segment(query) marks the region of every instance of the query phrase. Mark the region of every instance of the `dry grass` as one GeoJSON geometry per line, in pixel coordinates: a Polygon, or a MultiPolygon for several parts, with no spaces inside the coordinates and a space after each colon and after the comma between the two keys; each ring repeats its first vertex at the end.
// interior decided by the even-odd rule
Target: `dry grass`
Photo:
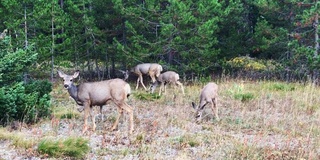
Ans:
{"type": "MultiPolygon", "coordinates": [[[[200,90],[205,84],[185,86],[185,96],[181,95],[179,88],[168,87],[166,95],[160,97],[153,97],[141,90],[135,91],[129,99],[129,104],[135,107],[135,132],[131,135],[127,136],[128,118],[124,113],[124,118],[120,120],[118,131],[111,132],[104,129],[111,126],[117,113],[114,105],[108,105],[104,108],[105,122],[98,121],[96,132],[88,135],[80,135],[90,140],[91,153],[86,158],[107,159],[320,159],[320,91],[319,86],[294,84],[289,84],[277,82],[224,81],[218,83],[219,87],[219,101],[218,101],[220,121],[215,120],[210,107],[206,107],[202,123],[196,124],[193,118],[193,109],[191,105],[192,100],[198,103],[200,90]]],[[[56,115],[74,114],[75,105],[61,86],[54,89],[53,96],[54,108],[56,108],[56,115]]],[[[54,135],[59,137],[68,136],[79,136],[83,122],[82,117],[69,120],[63,120],[55,130],[54,134],[43,133],[41,138],[54,135]]],[[[51,126],[51,132],[55,128],[51,126]]]]}

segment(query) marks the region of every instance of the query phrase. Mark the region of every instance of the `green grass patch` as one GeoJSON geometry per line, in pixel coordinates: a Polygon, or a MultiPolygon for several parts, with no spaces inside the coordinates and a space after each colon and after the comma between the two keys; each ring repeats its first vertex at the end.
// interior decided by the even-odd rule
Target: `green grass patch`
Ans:
{"type": "Polygon", "coordinates": [[[292,84],[282,83],[271,83],[269,87],[268,86],[269,90],[276,91],[293,91],[297,88],[292,84]]]}
{"type": "Polygon", "coordinates": [[[133,94],[136,99],[147,101],[152,101],[158,99],[159,99],[162,97],[160,96],[156,93],[151,94],[149,93],[136,93],[134,94],[133,94]]]}
{"type": "Polygon", "coordinates": [[[241,100],[241,102],[247,102],[254,99],[255,97],[253,93],[236,93],[235,95],[234,93],[234,98],[238,100],[241,100]]]}
{"type": "Polygon", "coordinates": [[[44,154],[46,154],[51,157],[60,158],[67,156],[69,157],[80,158],[84,158],[84,156],[88,153],[90,149],[88,144],[88,140],[87,140],[83,138],[67,138],[69,139],[61,140],[48,140],[50,139],[43,140],[39,143],[38,148],[39,153],[44,154]]]}

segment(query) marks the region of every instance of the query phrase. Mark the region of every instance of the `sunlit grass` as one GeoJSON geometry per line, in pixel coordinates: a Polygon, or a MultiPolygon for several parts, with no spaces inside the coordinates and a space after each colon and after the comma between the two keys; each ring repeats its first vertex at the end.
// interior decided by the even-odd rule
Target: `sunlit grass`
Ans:
{"type": "MultiPolygon", "coordinates": [[[[95,147],[99,149],[89,148],[90,152],[96,154],[97,158],[106,159],[193,159],[228,159],[319,159],[320,151],[320,131],[319,127],[320,119],[320,87],[310,84],[306,84],[264,81],[257,82],[238,80],[218,81],[219,93],[218,102],[220,121],[216,121],[209,104],[205,108],[203,121],[197,124],[194,120],[194,110],[191,106],[191,102],[199,103],[199,92],[206,83],[200,82],[196,84],[184,86],[186,95],[181,94],[180,88],[168,86],[165,94],[158,96],[158,89],[153,95],[141,89],[136,91],[132,87],[133,92],[127,103],[135,108],[134,112],[135,132],[130,137],[126,133],[128,116],[124,116],[120,120],[118,131],[110,132],[101,127],[92,135],[98,137],[105,133],[107,145],[95,147]]],[[[58,119],[70,118],[79,123],[77,127],[82,127],[82,117],[76,109],[75,103],[66,95],[55,96],[55,94],[63,94],[67,91],[57,88],[53,93],[54,101],[52,114],[58,119]]],[[[104,106],[105,125],[110,127],[116,118],[117,110],[115,104],[104,106]]],[[[44,148],[51,148],[53,157],[62,157],[66,156],[62,150],[58,155],[53,154],[62,148],[53,147],[63,143],[63,139],[47,143],[44,148]]],[[[24,141],[4,132],[0,134],[0,139],[24,141]]],[[[37,146],[41,140],[47,140],[46,135],[34,141],[30,140],[30,145],[26,142],[26,146],[37,146]]],[[[80,154],[83,158],[89,152],[84,152],[80,154]]],[[[41,151],[42,156],[50,153],[41,151]]],[[[60,128],[56,127],[57,134],[60,128]]],[[[25,145],[14,142],[20,146],[25,145]]],[[[92,138],[88,142],[92,143],[92,138]]]]}
{"type": "Polygon", "coordinates": [[[35,138],[31,137],[26,134],[19,132],[14,133],[9,131],[5,128],[0,128],[0,140],[8,140],[12,142],[12,146],[13,145],[20,148],[28,149],[33,147],[33,145],[37,143],[37,140],[35,138]]]}
{"type": "Polygon", "coordinates": [[[42,154],[46,154],[51,157],[61,158],[64,157],[84,158],[84,156],[88,153],[89,149],[88,140],[85,139],[80,137],[71,137],[71,138],[56,140],[51,139],[47,139],[41,140],[41,141],[38,146],[38,151],[42,154]]]}

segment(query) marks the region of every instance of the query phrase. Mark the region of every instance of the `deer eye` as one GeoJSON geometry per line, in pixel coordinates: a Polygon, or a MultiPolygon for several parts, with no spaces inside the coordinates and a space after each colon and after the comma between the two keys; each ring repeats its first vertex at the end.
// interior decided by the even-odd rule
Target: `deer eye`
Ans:
{"type": "Polygon", "coordinates": [[[72,80],[74,79],[70,79],[70,82],[74,81],[72,80]]]}

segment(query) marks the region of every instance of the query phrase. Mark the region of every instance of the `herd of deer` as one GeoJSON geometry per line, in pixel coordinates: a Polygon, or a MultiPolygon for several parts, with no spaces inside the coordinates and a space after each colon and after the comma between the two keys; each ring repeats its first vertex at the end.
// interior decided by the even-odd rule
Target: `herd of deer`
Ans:
{"type": "MultiPolygon", "coordinates": [[[[126,101],[128,97],[131,93],[130,85],[124,80],[119,78],[96,82],[83,83],[76,86],[73,84],[73,80],[78,77],[80,71],[76,71],[73,75],[68,75],[62,72],[63,71],[58,71],[58,75],[63,79],[64,83],[64,88],[68,90],[70,96],[74,99],[76,103],[84,109],[84,124],[82,132],[84,134],[87,130],[87,120],[90,113],[93,125],[92,129],[94,132],[96,127],[95,120],[95,116],[93,110],[92,111],[93,106],[100,106],[100,112],[102,112],[102,106],[107,104],[108,101],[112,101],[117,107],[118,115],[111,129],[112,130],[118,129],[117,128],[120,118],[125,110],[128,113],[130,122],[129,129],[129,134],[133,133],[134,129],[133,112],[134,108],[127,104],[126,101]]],[[[163,69],[161,65],[154,63],[144,63],[136,66],[130,70],[130,71],[138,75],[136,90],[139,86],[140,82],[146,91],[147,89],[143,82],[143,75],[149,75],[152,80],[152,84],[150,88],[152,94],[160,82],[159,96],[161,94],[163,88],[166,93],[166,84],[170,83],[175,85],[179,85],[183,94],[184,94],[184,89],[182,84],[179,80],[179,75],[175,72],[171,71],[167,71],[162,74],[163,69]]],[[[195,117],[198,123],[201,119],[203,110],[205,106],[210,102],[212,110],[213,111],[217,120],[219,120],[217,102],[217,96],[218,88],[217,84],[210,82],[201,90],[200,97],[200,101],[198,106],[192,101],[192,105],[196,112],[195,117]]]]}

